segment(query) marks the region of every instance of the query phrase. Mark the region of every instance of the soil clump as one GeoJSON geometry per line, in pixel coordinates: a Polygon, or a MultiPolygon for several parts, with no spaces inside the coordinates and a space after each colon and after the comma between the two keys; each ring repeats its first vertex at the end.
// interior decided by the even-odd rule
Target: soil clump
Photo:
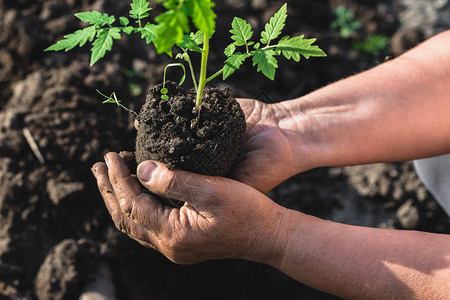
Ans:
{"type": "Polygon", "coordinates": [[[176,168],[206,175],[221,176],[226,175],[235,159],[244,140],[246,128],[245,116],[237,101],[231,97],[229,89],[220,89],[207,87],[204,92],[203,102],[199,110],[195,106],[195,88],[188,91],[171,82],[167,82],[165,86],[168,90],[169,99],[165,100],[161,99],[161,90],[163,85],[159,84],[149,91],[146,101],[138,117],[139,125],[136,141],[136,158],[138,163],[147,160],[154,160],[166,163],[169,169],[176,168]]]}

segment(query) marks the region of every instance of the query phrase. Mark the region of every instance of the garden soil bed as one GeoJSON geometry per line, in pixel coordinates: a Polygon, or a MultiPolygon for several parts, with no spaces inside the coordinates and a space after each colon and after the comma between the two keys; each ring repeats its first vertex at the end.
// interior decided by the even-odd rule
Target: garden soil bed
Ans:
{"type": "MultiPolygon", "coordinates": [[[[102,264],[110,267],[119,299],[178,299],[182,298],[215,299],[338,299],[303,285],[265,265],[233,260],[212,261],[190,266],[175,265],[154,251],[140,246],[115,228],[98,192],[90,167],[108,151],[134,150],[136,133],[133,126],[133,116],[113,106],[102,106],[96,88],[105,93],[116,92],[130,109],[139,110],[145,99],[146,90],[161,81],[163,69],[169,58],[157,57],[153,49],[143,46],[142,41],[128,37],[117,45],[104,61],[89,69],[89,49],[74,50],[75,54],[41,52],[56,40],[80,27],[73,16],[76,12],[96,9],[113,14],[125,15],[129,9],[126,1],[98,0],[72,0],[52,1],[4,0],[0,5],[0,299],[76,299],[92,273],[102,264]]],[[[409,161],[362,166],[316,169],[291,178],[269,193],[270,197],[281,204],[319,217],[349,224],[450,233],[450,220],[419,181],[409,161]]],[[[270,102],[297,97],[336,80],[369,68],[384,59],[384,53],[376,55],[358,52],[350,40],[343,40],[329,29],[333,18],[330,7],[346,1],[288,1],[289,15],[286,31],[290,36],[301,33],[319,38],[317,44],[328,53],[328,57],[290,64],[281,61],[276,80],[272,82],[246,66],[225,83],[233,88],[232,97],[251,97],[270,102]]],[[[391,55],[402,52],[408,36],[399,36],[398,7],[391,0],[379,1],[352,1],[351,7],[363,24],[360,35],[377,33],[396,38],[396,47],[391,55]]],[[[232,19],[235,15],[246,18],[260,31],[267,20],[284,2],[260,0],[244,1],[225,0],[217,1],[218,23],[217,33],[227,33],[232,19]]],[[[211,71],[217,70],[224,59],[222,50],[211,53],[211,71]]],[[[212,49],[223,49],[229,40],[226,36],[212,40],[212,49]]],[[[169,71],[169,77],[179,78],[177,71],[169,71]]]]}

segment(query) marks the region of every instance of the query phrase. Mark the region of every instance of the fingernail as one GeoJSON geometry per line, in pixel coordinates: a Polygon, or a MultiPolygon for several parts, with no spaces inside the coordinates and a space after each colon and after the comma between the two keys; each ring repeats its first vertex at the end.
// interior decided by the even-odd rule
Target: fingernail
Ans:
{"type": "Polygon", "coordinates": [[[105,156],[104,154],[104,159],[107,166],[109,167],[109,162],[107,154],[105,156]]]}
{"type": "Polygon", "coordinates": [[[95,166],[91,167],[91,170],[94,176],[96,177],[97,175],[97,170],[95,166]]]}
{"type": "Polygon", "coordinates": [[[149,161],[147,161],[140,164],[138,170],[138,175],[139,179],[145,182],[148,182],[151,178],[153,171],[157,168],[157,164],[154,164],[156,163],[149,161]]]}

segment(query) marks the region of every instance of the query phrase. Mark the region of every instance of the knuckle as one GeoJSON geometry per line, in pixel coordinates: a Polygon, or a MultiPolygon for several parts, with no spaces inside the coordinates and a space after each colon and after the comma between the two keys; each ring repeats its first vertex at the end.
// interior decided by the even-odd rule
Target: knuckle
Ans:
{"type": "Polygon", "coordinates": [[[113,217],[113,221],[117,229],[122,232],[126,234],[129,234],[128,229],[127,223],[125,219],[121,216],[119,217],[113,217]]]}
{"type": "Polygon", "coordinates": [[[144,218],[146,217],[144,213],[142,211],[142,207],[145,200],[146,202],[145,196],[147,195],[143,194],[138,195],[135,199],[130,199],[126,201],[126,209],[124,213],[133,220],[144,218]]]}
{"type": "Polygon", "coordinates": [[[175,192],[173,191],[176,191],[178,187],[177,178],[176,180],[175,172],[167,170],[165,170],[160,173],[159,178],[159,188],[158,192],[164,195],[171,196],[169,195],[175,192]]]}
{"type": "Polygon", "coordinates": [[[132,215],[132,211],[133,207],[132,203],[134,203],[129,199],[125,197],[124,197],[120,199],[119,200],[119,204],[122,211],[125,215],[130,216],[132,215]]]}

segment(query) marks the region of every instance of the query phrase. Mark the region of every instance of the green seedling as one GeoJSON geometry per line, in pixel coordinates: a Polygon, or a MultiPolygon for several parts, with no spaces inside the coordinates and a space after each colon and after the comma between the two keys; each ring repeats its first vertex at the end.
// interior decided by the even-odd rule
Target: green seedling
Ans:
{"type": "Polygon", "coordinates": [[[103,101],[102,104],[108,103],[117,104],[117,106],[118,106],[133,114],[137,116],[138,114],[135,112],[129,109],[121,104],[122,101],[118,99],[115,92],[112,93],[109,97],[104,94],[98,90],[96,90],[99,94],[105,98],[106,100],[103,101]]]}
{"type": "Polygon", "coordinates": [[[367,36],[364,40],[359,42],[355,42],[354,47],[358,52],[364,55],[371,55],[375,57],[378,57],[389,54],[389,38],[386,36],[377,34],[375,35],[371,35],[367,36]]]}
{"type": "MultiPolygon", "coordinates": [[[[278,65],[277,58],[282,55],[287,59],[292,59],[297,62],[303,58],[327,56],[319,47],[313,44],[316,39],[306,39],[303,35],[294,37],[284,36],[280,38],[287,16],[287,4],[283,5],[267,24],[259,39],[251,40],[254,34],[251,24],[236,16],[232,22],[230,31],[232,42],[225,50],[226,59],[223,68],[209,76],[207,74],[208,57],[210,50],[210,40],[215,33],[216,15],[213,10],[214,2],[207,0],[156,0],[164,5],[166,11],[155,17],[153,23],[149,21],[151,8],[148,0],[132,0],[129,17],[119,17],[120,26],[116,26],[116,17],[95,11],[77,13],[75,16],[90,26],[75,31],[45,50],[50,51],[70,50],[77,46],[83,47],[87,42],[92,42],[91,66],[112,49],[113,41],[121,38],[122,34],[140,34],[147,44],[153,44],[159,54],[166,53],[172,57],[173,52],[177,47],[178,53],[175,59],[181,59],[188,64],[196,94],[195,104],[199,111],[202,104],[204,89],[206,84],[221,75],[224,80],[237,71],[247,59],[251,59],[253,66],[273,81],[278,65]],[[197,52],[201,57],[201,64],[197,79],[190,55],[197,52]],[[188,27],[191,23],[196,27],[196,31],[192,33],[188,27]]],[[[167,99],[168,90],[164,87],[162,91],[162,98],[167,99]]],[[[184,64],[175,64],[181,67],[186,74],[184,64]]],[[[120,103],[112,99],[112,103],[120,103]]],[[[164,83],[165,79],[166,68],[164,74],[164,83]]]]}
{"type": "Polygon", "coordinates": [[[335,31],[339,32],[341,38],[346,39],[350,38],[355,36],[357,32],[362,26],[361,22],[355,19],[355,14],[353,10],[344,6],[336,6],[332,11],[336,19],[331,23],[330,28],[335,31]]]}

